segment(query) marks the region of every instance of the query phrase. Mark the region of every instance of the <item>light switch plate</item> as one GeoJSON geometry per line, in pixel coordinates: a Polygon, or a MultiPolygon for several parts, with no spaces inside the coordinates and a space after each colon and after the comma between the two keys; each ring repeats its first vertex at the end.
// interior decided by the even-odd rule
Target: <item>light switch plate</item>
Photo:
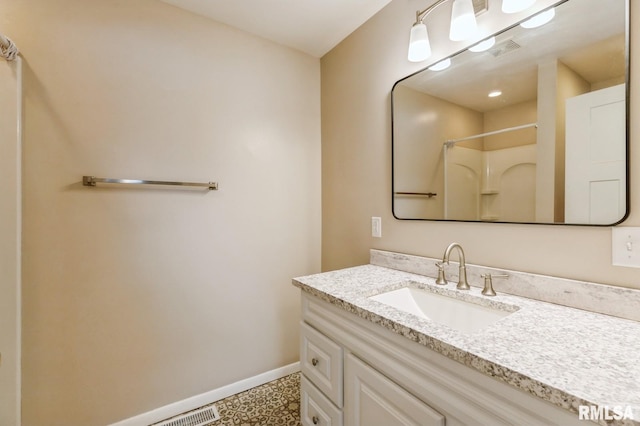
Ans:
{"type": "Polygon", "coordinates": [[[640,268],[640,227],[612,227],[612,264],[615,266],[620,266],[640,268]]]}
{"type": "Polygon", "coordinates": [[[381,218],[379,217],[372,217],[371,220],[371,225],[372,237],[380,238],[382,233],[381,228],[381,218]]]}

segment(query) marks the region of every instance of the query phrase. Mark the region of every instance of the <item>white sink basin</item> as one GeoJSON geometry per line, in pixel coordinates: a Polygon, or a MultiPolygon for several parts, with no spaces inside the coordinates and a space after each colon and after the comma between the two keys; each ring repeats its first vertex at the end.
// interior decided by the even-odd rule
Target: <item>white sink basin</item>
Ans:
{"type": "Polygon", "coordinates": [[[406,287],[379,294],[368,298],[408,313],[436,322],[465,333],[471,333],[482,330],[499,320],[511,314],[512,312],[495,309],[458,299],[434,293],[427,290],[409,287],[406,287]]]}

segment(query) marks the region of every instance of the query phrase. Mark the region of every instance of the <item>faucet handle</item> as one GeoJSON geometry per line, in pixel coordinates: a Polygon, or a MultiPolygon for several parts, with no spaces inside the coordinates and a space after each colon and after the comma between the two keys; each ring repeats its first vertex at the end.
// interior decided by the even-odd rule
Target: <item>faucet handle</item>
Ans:
{"type": "Polygon", "coordinates": [[[502,274],[492,275],[490,273],[486,274],[483,274],[480,276],[484,278],[484,287],[481,293],[482,295],[489,296],[496,296],[496,293],[493,288],[492,283],[492,278],[506,278],[510,277],[506,274],[502,274]]]}
{"type": "Polygon", "coordinates": [[[436,262],[435,264],[438,269],[438,275],[436,280],[435,283],[439,285],[445,285],[448,283],[445,277],[444,267],[444,263],[440,262],[436,262]]]}

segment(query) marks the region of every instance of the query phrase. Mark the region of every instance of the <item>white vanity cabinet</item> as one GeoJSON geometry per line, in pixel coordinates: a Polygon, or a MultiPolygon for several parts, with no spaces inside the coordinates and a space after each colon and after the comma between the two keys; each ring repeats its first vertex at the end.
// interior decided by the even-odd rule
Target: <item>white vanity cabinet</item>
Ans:
{"type": "Polygon", "coordinates": [[[345,373],[344,377],[345,389],[345,424],[358,426],[381,425],[410,425],[433,426],[445,426],[444,416],[365,363],[354,355],[349,353],[345,358],[345,373]]]}
{"type": "Polygon", "coordinates": [[[310,425],[337,426],[342,425],[343,389],[343,348],[339,345],[306,323],[301,321],[301,337],[300,358],[302,375],[301,382],[301,418],[303,425],[310,425]]]}
{"type": "Polygon", "coordinates": [[[303,374],[301,378],[301,421],[303,425],[341,426],[343,424],[342,417],[342,410],[338,408],[313,385],[303,374]]]}
{"type": "Polygon", "coordinates": [[[301,352],[301,416],[303,425],[386,426],[414,425],[419,426],[492,425],[588,425],[574,414],[465,366],[372,322],[358,316],[302,291],[301,352]]]}

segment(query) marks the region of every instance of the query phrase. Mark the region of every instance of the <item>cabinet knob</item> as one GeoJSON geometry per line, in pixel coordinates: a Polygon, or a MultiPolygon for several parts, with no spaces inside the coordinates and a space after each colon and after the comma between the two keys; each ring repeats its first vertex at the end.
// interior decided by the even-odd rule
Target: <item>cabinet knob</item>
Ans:
{"type": "Polygon", "coordinates": [[[320,361],[316,358],[312,358],[312,360],[311,361],[313,366],[317,366],[319,362],[320,361]]]}
{"type": "Polygon", "coordinates": [[[312,419],[313,424],[315,425],[319,424],[319,418],[317,416],[313,416],[312,419]]]}

